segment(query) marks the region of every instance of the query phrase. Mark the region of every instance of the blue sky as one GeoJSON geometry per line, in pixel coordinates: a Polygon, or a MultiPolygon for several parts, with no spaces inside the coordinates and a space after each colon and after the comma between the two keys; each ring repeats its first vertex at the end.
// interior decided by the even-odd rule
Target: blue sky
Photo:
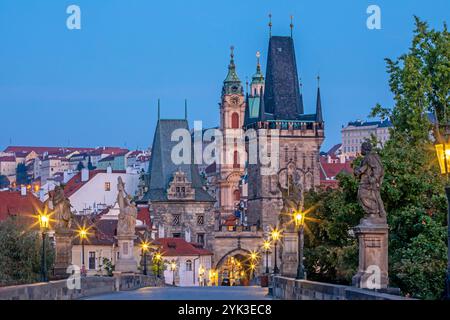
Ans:
{"type": "Polygon", "coordinates": [[[267,14],[273,13],[273,35],[289,35],[289,15],[294,15],[294,37],[298,67],[303,83],[306,112],[315,112],[316,76],[320,72],[323,109],[326,126],[325,150],[340,141],[340,127],[350,120],[366,118],[377,101],[387,107],[392,105],[383,58],[394,58],[408,50],[412,34],[414,14],[429,22],[432,27],[441,28],[443,22],[450,20],[450,0],[402,0],[282,1],[255,0],[237,1],[196,0],[186,1],[111,0],[32,1],[0,0],[0,150],[10,144],[20,145],[69,146],[100,146],[107,145],[146,148],[151,145],[157,114],[157,98],[161,99],[163,118],[184,117],[184,98],[188,99],[190,122],[203,119],[205,127],[216,126],[219,118],[218,106],[222,82],[226,75],[230,45],[234,45],[238,75],[244,81],[255,72],[255,51],[261,51],[263,69],[266,64],[268,41],[267,14]],[[382,30],[366,29],[366,8],[371,4],[380,5],[382,12],[382,30]],[[67,30],[66,25],[66,9],[71,3],[81,7],[81,30],[67,30]]]}

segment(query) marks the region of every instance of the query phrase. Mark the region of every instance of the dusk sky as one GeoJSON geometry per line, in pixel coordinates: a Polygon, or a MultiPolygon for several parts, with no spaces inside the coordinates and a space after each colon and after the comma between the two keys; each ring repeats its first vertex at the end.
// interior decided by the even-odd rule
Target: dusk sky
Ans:
{"type": "Polygon", "coordinates": [[[133,148],[148,148],[151,144],[157,117],[157,98],[161,99],[162,118],[180,118],[184,116],[184,98],[188,99],[189,119],[191,127],[194,120],[204,120],[204,127],[218,126],[221,86],[227,72],[230,45],[235,45],[235,60],[238,74],[243,82],[255,72],[255,51],[261,51],[262,66],[265,72],[269,36],[268,13],[273,15],[273,35],[289,35],[289,16],[294,15],[294,40],[299,74],[303,83],[306,113],[314,113],[318,72],[321,77],[322,103],[327,137],[323,146],[324,151],[339,141],[341,126],[349,121],[367,118],[371,108],[378,102],[389,108],[393,103],[388,84],[384,57],[395,58],[408,50],[414,27],[413,14],[429,22],[432,27],[441,29],[444,21],[450,22],[450,0],[444,0],[393,0],[291,1],[244,0],[238,1],[194,0],[188,1],[109,0],[33,1],[0,0],[0,121],[1,125],[0,150],[10,145],[68,146],[93,147],[106,145],[133,148]],[[66,26],[66,9],[71,3],[81,7],[81,30],[69,30],[66,26]],[[380,5],[382,30],[370,30],[366,27],[367,7],[372,4],[380,5]]]}

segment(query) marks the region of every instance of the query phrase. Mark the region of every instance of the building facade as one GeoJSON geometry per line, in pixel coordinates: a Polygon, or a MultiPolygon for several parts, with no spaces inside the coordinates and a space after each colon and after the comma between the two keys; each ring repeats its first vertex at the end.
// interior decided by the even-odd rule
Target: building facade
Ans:
{"type": "Polygon", "coordinates": [[[392,123],[387,119],[383,121],[377,121],[367,122],[359,120],[347,123],[347,126],[343,127],[341,131],[342,143],[342,153],[347,159],[357,157],[361,151],[361,145],[365,140],[370,140],[372,136],[376,138],[380,147],[383,147],[385,143],[389,140],[390,135],[389,130],[392,126],[392,123]]]}

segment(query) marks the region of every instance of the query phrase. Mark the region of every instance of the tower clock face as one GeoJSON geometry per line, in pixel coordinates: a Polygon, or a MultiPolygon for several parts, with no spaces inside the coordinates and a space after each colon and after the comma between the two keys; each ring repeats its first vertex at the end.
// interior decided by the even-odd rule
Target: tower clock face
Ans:
{"type": "Polygon", "coordinates": [[[240,99],[236,96],[233,96],[231,99],[232,104],[238,104],[239,100],[240,99]]]}

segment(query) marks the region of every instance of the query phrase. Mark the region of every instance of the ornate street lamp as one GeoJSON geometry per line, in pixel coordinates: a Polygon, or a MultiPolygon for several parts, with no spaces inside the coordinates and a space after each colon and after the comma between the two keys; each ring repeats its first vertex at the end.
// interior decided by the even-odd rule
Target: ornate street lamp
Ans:
{"type": "Polygon", "coordinates": [[[170,268],[172,272],[172,285],[175,286],[175,271],[177,266],[175,261],[173,260],[170,264],[170,268]]]}
{"type": "Polygon", "coordinates": [[[266,268],[265,273],[268,274],[270,273],[269,268],[268,262],[268,258],[271,246],[271,244],[270,240],[264,240],[263,244],[263,248],[265,252],[266,262],[266,268]]]}
{"type": "Polygon", "coordinates": [[[281,236],[281,232],[276,228],[272,230],[270,235],[274,243],[274,265],[273,272],[274,274],[278,274],[279,273],[279,269],[277,265],[277,243],[281,236]]]}
{"type": "Polygon", "coordinates": [[[445,298],[450,301],[450,187],[449,183],[450,163],[450,145],[448,139],[450,132],[450,128],[449,123],[445,128],[444,135],[444,139],[440,138],[435,145],[436,152],[441,172],[441,173],[447,177],[447,183],[445,189],[446,194],[448,203],[447,211],[448,215],[447,223],[448,231],[448,252],[447,271],[445,291],[445,298]]]}
{"type": "Polygon", "coordinates": [[[44,282],[48,282],[47,272],[46,259],[46,235],[48,231],[50,222],[50,219],[49,214],[48,216],[46,212],[42,213],[39,213],[38,220],[39,220],[39,224],[42,236],[42,245],[41,266],[41,281],[44,282]]]}
{"type": "Polygon", "coordinates": [[[86,276],[85,257],[85,239],[87,239],[88,234],[88,230],[83,226],[84,227],[79,227],[78,231],[77,229],[78,237],[80,238],[82,249],[82,263],[81,274],[82,276],[86,276]]]}
{"type": "Polygon", "coordinates": [[[298,236],[298,259],[297,274],[296,279],[304,279],[304,270],[303,259],[304,237],[304,230],[305,218],[305,214],[302,209],[302,211],[298,212],[294,212],[294,222],[297,230],[298,236]]]}
{"type": "Polygon", "coordinates": [[[141,254],[143,258],[143,274],[146,275],[147,275],[147,252],[149,249],[149,243],[146,241],[142,242],[141,241],[140,247],[141,245],[141,254]]]}

